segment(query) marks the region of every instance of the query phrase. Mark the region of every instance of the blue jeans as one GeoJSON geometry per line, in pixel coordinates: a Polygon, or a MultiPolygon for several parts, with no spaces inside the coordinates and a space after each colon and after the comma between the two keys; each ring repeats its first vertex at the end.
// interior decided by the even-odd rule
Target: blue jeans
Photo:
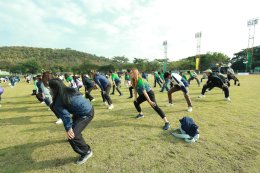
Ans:
{"type": "Polygon", "coordinates": [[[168,79],[166,79],[165,82],[162,87],[161,92],[165,91],[164,90],[165,88],[167,92],[169,90],[168,86],[170,82],[170,80],[168,79]]]}

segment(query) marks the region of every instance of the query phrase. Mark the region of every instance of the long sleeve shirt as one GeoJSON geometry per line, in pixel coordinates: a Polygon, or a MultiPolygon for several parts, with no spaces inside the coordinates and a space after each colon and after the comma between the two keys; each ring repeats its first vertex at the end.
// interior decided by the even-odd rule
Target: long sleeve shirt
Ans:
{"type": "Polygon", "coordinates": [[[104,76],[102,75],[96,75],[94,78],[95,83],[99,86],[102,91],[105,91],[106,86],[111,82],[104,76]]]}
{"type": "Polygon", "coordinates": [[[91,116],[91,112],[92,106],[86,99],[81,96],[83,95],[72,95],[68,98],[70,98],[70,105],[69,105],[66,107],[62,105],[62,102],[60,97],[57,97],[53,105],[53,107],[55,111],[59,116],[62,120],[64,125],[65,130],[68,131],[71,127],[72,129],[73,122],[71,117],[71,113],[73,116],[82,117],[87,116],[91,116]]]}

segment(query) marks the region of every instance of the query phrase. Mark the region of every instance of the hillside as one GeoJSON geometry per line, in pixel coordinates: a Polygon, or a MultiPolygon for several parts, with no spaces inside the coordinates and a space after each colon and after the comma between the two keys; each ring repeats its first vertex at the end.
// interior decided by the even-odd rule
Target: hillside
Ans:
{"type": "Polygon", "coordinates": [[[41,68],[50,70],[56,68],[56,69],[67,70],[74,67],[79,66],[83,64],[89,64],[99,66],[109,65],[112,62],[108,58],[102,57],[98,57],[98,56],[70,49],[71,48],[61,49],[42,48],[28,47],[0,47],[0,68],[2,69],[9,70],[20,64],[25,63],[29,61],[36,61],[41,68]]]}

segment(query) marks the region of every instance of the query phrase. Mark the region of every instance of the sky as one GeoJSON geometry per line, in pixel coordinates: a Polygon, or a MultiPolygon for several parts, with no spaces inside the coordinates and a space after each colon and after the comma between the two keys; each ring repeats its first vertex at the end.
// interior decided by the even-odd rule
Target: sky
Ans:
{"type": "MultiPolygon", "coordinates": [[[[249,29],[247,26],[247,19],[260,18],[260,0],[147,0],[0,0],[0,46],[25,46],[51,48],[68,48],[110,58],[116,56],[124,56],[130,58],[147,58],[150,60],[164,58],[164,52],[163,41],[167,40],[168,45],[167,50],[167,57],[172,61],[196,55],[197,40],[195,38],[195,32],[202,32],[200,53],[215,52],[221,52],[232,58],[234,53],[248,47],[248,41],[249,29]]],[[[260,20],[255,28],[255,34],[254,45],[260,45],[260,20]]]]}

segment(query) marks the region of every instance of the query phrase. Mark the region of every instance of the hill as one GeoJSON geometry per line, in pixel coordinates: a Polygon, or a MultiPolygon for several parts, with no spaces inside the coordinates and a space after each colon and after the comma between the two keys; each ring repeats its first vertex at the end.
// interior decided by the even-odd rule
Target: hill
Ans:
{"type": "Polygon", "coordinates": [[[30,47],[0,47],[0,64],[1,64],[0,68],[10,71],[19,72],[23,72],[25,68],[23,67],[28,65],[35,66],[48,70],[57,71],[68,71],[75,67],[79,67],[84,64],[89,66],[89,65],[98,67],[111,64],[111,60],[107,58],[94,55],[70,49],[71,48],[61,49],[42,48],[30,47]]]}

